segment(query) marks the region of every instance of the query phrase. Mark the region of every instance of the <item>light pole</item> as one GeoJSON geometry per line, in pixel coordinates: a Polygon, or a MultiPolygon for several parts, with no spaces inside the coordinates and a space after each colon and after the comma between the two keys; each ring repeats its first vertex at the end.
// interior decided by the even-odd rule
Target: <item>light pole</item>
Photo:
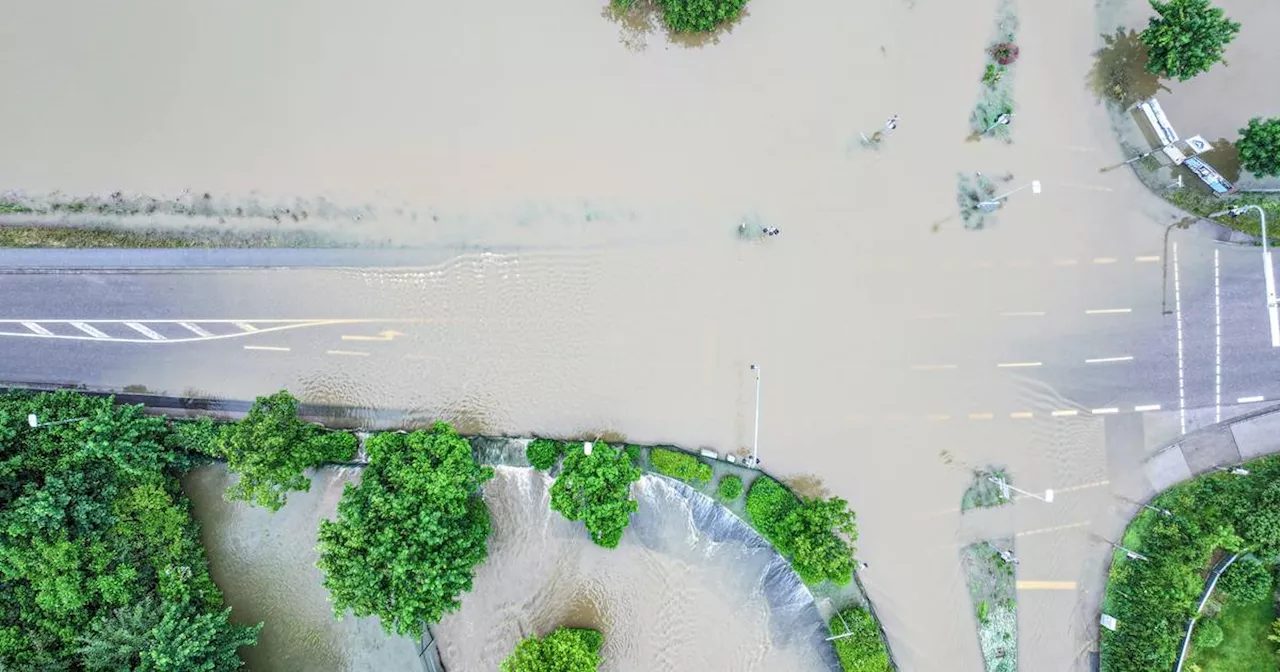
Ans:
{"type": "Polygon", "coordinates": [[[983,131],[981,135],[985,135],[995,128],[996,126],[1003,125],[1007,125],[1011,123],[1012,114],[1007,112],[999,115],[990,126],[983,131]]]}
{"type": "Polygon", "coordinates": [[[1054,499],[1054,493],[1052,489],[1047,489],[1043,496],[1022,490],[1011,485],[1003,478],[996,476],[990,476],[988,480],[1000,487],[1003,498],[1007,500],[1011,498],[1009,493],[1012,491],[1017,492],[1026,496],[1038,499],[1047,503],[1052,503],[1054,499]]]}
{"type": "Polygon", "coordinates": [[[1002,201],[1013,194],[1028,187],[1032,189],[1033,194],[1041,194],[1041,182],[1038,180],[1033,180],[1032,182],[995,197],[991,199],[979,202],[975,208],[980,209],[994,210],[1000,206],[1002,201]]]}
{"type": "Polygon", "coordinates": [[[1107,543],[1116,549],[1124,552],[1129,559],[1148,561],[1150,559],[1143,555],[1109,540],[1107,540],[1107,543]]]}
{"type": "Polygon", "coordinates": [[[758,454],[758,444],[760,417],[761,375],[761,370],[758,364],[751,364],[749,368],[755,372],[755,400],[754,431],[751,460],[751,464],[747,466],[754,467],[759,463],[758,454]]]}
{"type": "Polygon", "coordinates": [[[27,415],[27,423],[32,428],[46,427],[50,426],[75,422],[88,419],[87,417],[82,417],[50,422],[41,423],[36,414],[32,413],[27,415]]]}
{"type": "Polygon", "coordinates": [[[1250,210],[1256,210],[1260,216],[1261,226],[1265,285],[1271,335],[1272,347],[1280,347],[1280,310],[1278,310],[1274,271],[1268,242],[1265,211],[1257,205],[1245,205],[1232,208],[1209,215],[1210,218],[1225,215],[1236,217],[1250,210]]]}

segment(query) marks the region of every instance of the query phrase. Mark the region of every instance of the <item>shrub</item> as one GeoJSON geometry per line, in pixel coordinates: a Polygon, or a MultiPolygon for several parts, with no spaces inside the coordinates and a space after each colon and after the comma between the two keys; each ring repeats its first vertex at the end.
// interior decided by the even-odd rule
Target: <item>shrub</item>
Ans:
{"type": "Polygon", "coordinates": [[[829,621],[830,632],[834,636],[852,634],[831,641],[844,672],[886,672],[890,669],[887,649],[881,639],[875,621],[867,610],[856,607],[852,607],[839,612],[829,621]]]}
{"type": "Polygon", "coordinates": [[[679,451],[663,448],[653,448],[650,452],[650,462],[655,470],[662,474],[688,482],[699,484],[709,482],[712,476],[712,470],[710,466],[702,463],[692,455],[679,451]]]}
{"type": "Polygon", "coordinates": [[[175,449],[208,457],[215,456],[221,428],[211,418],[202,417],[192,421],[172,420],[171,425],[172,431],[170,439],[170,443],[175,449]]]}
{"type": "Polygon", "coordinates": [[[1216,620],[1202,620],[1196,624],[1193,636],[1193,643],[1196,648],[1215,648],[1223,642],[1224,638],[1224,632],[1216,620]]]}
{"type": "Polygon", "coordinates": [[[740,477],[733,475],[726,475],[719,480],[718,487],[718,494],[721,499],[725,501],[735,501],[742,493],[743,489],[743,485],[740,477]]]}
{"type": "Polygon", "coordinates": [[[561,627],[544,637],[531,636],[521,641],[511,655],[501,663],[500,672],[595,672],[603,659],[598,654],[602,641],[602,636],[594,630],[565,628],[561,627]]]}
{"type": "Polygon", "coordinates": [[[748,0],[657,0],[662,9],[664,22],[673,31],[679,33],[709,32],[723,24],[737,19],[748,0]]]}
{"type": "Polygon", "coordinates": [[[1243,603],[1255,603],[1271,599],[1272,577],[1266,566],[1250,554],[1237,559],[1223,574],[1219,580],[1217,587],[1227,594],[1231,599],[1243,603]]]}
{"type": "Polygon", "coordinates": [[[779,527],[784,519],[800,505],[800,500],[781,484],[770,477],[762,475],[754,480],[748,492],[746,506],[748,520],[765,538],[776,546],[779,527]]]}
{"type": "Polygon", "coordinates": [[[563,456],[566,447],[565,443],[548,439],[537,438],[530,442],[526,449],[526,457],[534,468],[545,471],[553,467],[558,460],[563,456]]]}
{"type": "Polygon", "coordinates": [[[1001,66],[1007,66],[1016,61],[1019,55],[1019,49],[1017,45],[1011,42],[1002,42],[993,46],[989,52],[992,58],[1001,66]]]}
{"type": "Polygon", "coordinates": [[[625,454],[629,457],[633,465],[641,468],[643,461],[642,446],[627,444],[624,449],[625,454]]]}

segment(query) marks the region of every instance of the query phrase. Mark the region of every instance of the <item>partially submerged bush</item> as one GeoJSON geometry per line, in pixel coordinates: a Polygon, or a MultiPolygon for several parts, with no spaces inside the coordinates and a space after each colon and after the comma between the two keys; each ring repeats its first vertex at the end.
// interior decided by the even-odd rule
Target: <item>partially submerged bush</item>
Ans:
{"type": "Polygon", "coordinates": [[[500,672],[595,672],[603,660],[599,653],[603,640],[602,635],[596,630],[561,627],[545,637],[531,636],[521,641],[511,655],[501,663],[500,672]]]}
{"type": "Polygon", "coordinates": [[[673,32],[682,33],[709,32],[726,23],[734,21],[738,18],[748,0],[656,0],[662,9],[664,22],[673,32]]]}
{"type": "Polygon", "coordinates": [[[553,467],[564,453],[567,445],[563,442],[539,438],[530,442],[526,449],[526,457],[534,468],[545,471],[553,467]]]}
{"type": "Polygon", "coordinates": [[[832,636],[840,637],[831,641],[844,672],[886,672],[890,669],[887,649],[880,638],[878,629],[872,616],[867,610],[857,607],[852,607],[836,613],[829,622],[829,628],[832,636]]]}

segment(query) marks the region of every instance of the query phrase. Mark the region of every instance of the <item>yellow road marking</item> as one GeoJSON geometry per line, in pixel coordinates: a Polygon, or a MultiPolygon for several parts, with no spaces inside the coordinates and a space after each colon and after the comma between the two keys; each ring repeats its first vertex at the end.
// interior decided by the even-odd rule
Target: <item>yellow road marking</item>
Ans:
{"type": "Polygon", "coordinates": [[[1078,415],[1079,411],[1074,409],[1068,409],[1066,410],[1055,410],[1050,414],[1054,417],[1067,417],[1074,416],[1078,415]]]}
{"type": "Polygon", "coordinates": [[[282,351],[280,352],[290,351],[290,347],[270,346],[246,345],[242,347],[246,350],[275,351],[282,351]]]}
{"type": "Polygon", "coordinates": [[[1015,587],[1019,590],[1075,590],[1077,586],[1076,582],[1072,581],[1025,580],[1018,580],[1015,587]]]}
{"type": "Polygon", "coordinates": [[[1148,256],[1141,256],[1135,257],[1135,262],[1143,263],[1144,262],[1160,262],[1160,256],[1156,255],[1150,255],[1148,256]]]}
{"type": "Polygon", "coordinates": [[[1015,412],[1010,414],[1011,419],[1028,419],[1033,417],[1033,412],[1015,412]]]}
{"type": "Polygon", "coordinates": [[[991,413],[970,413],[968,418],[975,420],[990,420],[994,418],[994,415],[991,413]]]}
{"type": "Polygon", "coordinates": [[[1058,526],[1042,528],[1015,533],[1015,537],[1021,537],[1073,529],[1088,526],[1091,521],[1085,521],[1081,522],[1058,526]]]}
{"type": "Polygon", "coordinates": [[[339,356],[355,356],[362,357],[371,355],[367,352],[340,350],[327,350],[325,354],[339,356]]]}
{"type": "Polygon", "coordinates": [[[1112,264],[1117,262],[1117,259],[1113,257],[1101,257],[1097,258],[1093,258],[1093,264],[1112,264]]]}
{"type": "Polygon", "coordinates": [[[949,420],[952,416],[945,414],[933,414],[926,417],[931,421],[942,421],[949,420]]]}

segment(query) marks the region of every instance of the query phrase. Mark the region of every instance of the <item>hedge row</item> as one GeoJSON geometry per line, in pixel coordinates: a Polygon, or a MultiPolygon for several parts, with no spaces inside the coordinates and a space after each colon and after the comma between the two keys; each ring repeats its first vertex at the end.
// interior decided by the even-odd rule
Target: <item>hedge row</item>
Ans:
{"type": "Polygon", "coordinates": [[[654,469],[665,475],[696,484],[701,484],[709,482],[712,476],[712,468],[691,455],[680,451],[656,447],[650,450],[649,460],[654,469]]]}
{"type": "Polygon", "coordinates": [[[851,607],[837,613],[829,622],[830,633],[840,638],[831,640],[844,672],[885,672],[891,669],[887,650],[880,637],[876,622],[868,611],[859,607],[851,607]]]}

